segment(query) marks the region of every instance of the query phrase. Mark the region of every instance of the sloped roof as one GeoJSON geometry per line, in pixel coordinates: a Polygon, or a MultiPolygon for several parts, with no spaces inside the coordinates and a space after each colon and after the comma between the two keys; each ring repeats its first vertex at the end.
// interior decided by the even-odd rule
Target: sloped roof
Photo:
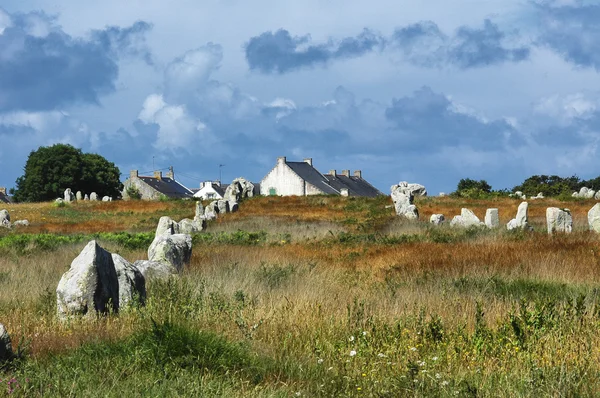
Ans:
{"type": "Polygon", "coordinates": [[[11,197],[2,193],[0,193],[0,203],[10,203],[12,202],[11,197]]]}
{"type": "Polygon", "coordinates": [[[286,162],[287,165],[301,178],[326,194],[339,194],[339,191],[338,191],[328,184],[327,178],[319,172],[312,166],[305,162],[286,162]]]}
{"type": "Polygon", "coordinates": [[[379,195],[383,195],[384,194],[361,177],[340,175],[339,174],[334,176],[330,174],[325,175],[329,184],[340,192],[342,188],[348,189],[349,196],[375,197],[379,195]]]}
{"type": "Polygon", "coordinates": [[[164,176],[161,180],[153,177],[139,176],[141,180],[162,194],[170,198],[179,199],[188,198],[192,198],[193,194],[190,190],[175,180],[164,176]]]}

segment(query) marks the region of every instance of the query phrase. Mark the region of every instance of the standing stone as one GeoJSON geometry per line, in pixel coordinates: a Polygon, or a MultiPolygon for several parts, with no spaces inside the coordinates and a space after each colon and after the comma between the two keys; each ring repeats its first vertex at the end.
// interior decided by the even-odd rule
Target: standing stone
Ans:
{"type": "Polygon", "coordinates": [[[10,219],[10,215],[8,211],[5,209],[1,210],[0,211],[0,226],[8,228],[12,227],[11,226],[10,219]]]}
{"type": "Polygon", "coordinates": [[[469,209],[465,208],[461,208],[461,216],[455,216],[452,220],[450,224],[452,226],[466,227],[477,226],[481,226],[486,225],[480,221],[478,217],[469,209]]]}
{"type": "Polygon", "coordinates": [[[187,218],[182,220],[178,223],[179,227],[179,233],[184,234],[188,234],[190,235],[199,231],[197,227],[198,224],[193,220],[187,218]]]}
{"type": "Polygon", "coordinates": [[[62,277],[57,288],[57,311],[59,318],[63,319],[73,315],[82,315],[105,314],[111,311],[117,312],[135,297],[139,297],[142,302],[145,298],[145,284],[142,274],[118,254],[112,254],[99,246],[93,239],[85,247],[82,251],[73,261],[70,268],[62,277]]]}
{"type": "Polygon", "coordinates": [[[90,201],[98,201],[98,195],[94,192],[93,191],[90,195],[90,201]]]}
{"type": "Polygon", "coordinates": [[[443,214],[432,214],[430,218],[430,223],[434,225],[438,225],[442,224],[445,220],[445,218],[443,214]]]}
{"type": "Polygon", "coordinates": [[[83,201],[84,200],[85,201],[89,201],[89,197],[87,193],[86,195],[85,193],[83,201]]]}
{"type": "Polygon", "coordinates": [[[227,200],[218,200],[217,203],[218,214],[225,214],[229,212],[229,204],[227,200]]]}
{"type": "Polygon", "coordinates": [[[76,200],[79,201],[83,200],[82,192],[81,191],[77,191],[76,196],[76,200]]]}
{"type": "Polygon", "coordinates": [[[519,205],[516,218],[511,220],[507,225],[508,230],[518,229],[523,229],[528,228],[528,202],[523,202],[519,205]]]}
{"type": "Polygon", "coordinates": [[[6,329],[3,324],[0,324],[0,362],[12,359],[14,355],[12,350],[12,346],[10,337],[6,329]]]}
{"type": "Polygon", "coordinates": [[[104,196],[102,199],[103,202],[107,202],[111,201],[111,198],[108,196],[104,196]]]}
{"type": "Polygon", "coordinates": [[[588,212],[588,219],[589,229],[596,232],[600,233],[600,203],[596,203],[588,212]]]}
{"type": "Polygon", "coordinates": [[[190,235],[184,234],[177,234],[173,235],[163,234],[155,238],[148,250],[148,257],[149,261],[168,265],[175,271],[172,273],[180,273],[183,269],[185,265],[189,264],[192,252],[192,240],[190,235]]]}
{"type": "Polygon", "coordinates": [[[555,232],[572,233],[572,225],[573,223],[571,214],[569,209],[560,209],[555,207],[551,207],[546,209],[547,228],[548,234],[552,234],[555,232]]]}
{"type": "Polygon", "coordinates": [[[499,227],[499,218],[498,209],[496,208],[491,208],[486,210],[486,213],[484,221],[485,225],[489,228],[495,228],[499,227]]]}
{"type": "Polygon", "coordinates": [[[233,201],[237,203],[242,201],[253,196],[255,186],[250,182],[242,177],[240,177],[233,180],[231,184],[227,188],[224,194],[223,199],[229,201],[233,201]]]}
{"type": "Polygon", "coordinates": [[[213,201],[206,206],[204,214],[204,219],[207,220],[211,220],[216,218],[218,212],[217,201],[213,201]]]}
{"type": "Polygon", "coordinates": [[[180,233],[179,224],[167,216],[162,216],[159,220],[155,233],[155,237],[165,234],[171,235],[180,233]]]}
{"type": "Polygon", "coordinates": [[[197,221],[204,218],[204,208],[201,201],[196,201],[195,211],[195,215],[194,220],[197,221]]]}
{"type": "Polygon", "coordinates": [[[598,190],[594,196],[594,199],[599,200],[600,200],[600,190],[599,191],[598,190]]]}
{"type": "Polygon", "coordinates": [[[239,210],[239,206],[237,202],[232,201],[228,201],[228,204],[229,212],[233,213],[238,211],[239,210]]]}
{"type": "Polygon", "coordinates": [[[68,203],[74,201],[75,197],[70,188],[67,188],[64,192],[64,201],[68,203]]]}
{"type": "Polygon", "coordinates": [[[404,217],[410,220],[415,220],[419,218],[418,208],[413,204],[414,198],[412,194],[403,192],[399,189],[395,189],[397,190],[393,190],[391,196],[395,206],[396,215],[404,217]]]}

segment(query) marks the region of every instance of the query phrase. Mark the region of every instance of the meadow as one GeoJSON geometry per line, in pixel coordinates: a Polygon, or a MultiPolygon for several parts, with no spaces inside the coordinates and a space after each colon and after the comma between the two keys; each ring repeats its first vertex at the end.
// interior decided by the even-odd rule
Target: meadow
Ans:
{"type": "Polygon", "coordinates": [[[240,211],[210,222],[206,231],[195,235],[191,263],[180,277],[149,282],[147,305],[104,317],[60,322],[56,317],[55,289],[62,274],[88,241],[96,238],[102,246],[132,261],[144,259],[159,218],[165,214],[177,220],[195,215],[192,201],[74,203],[60,208],[51,203],[6,205],[13,219],[29,219],[31,227],[0,231],[0,321],[10,332],[18,358],[0,367],[0,396],[110,396],[338,397],[342,396],[395,397],[599,396],[600,386],[600,236],[587,230],[587,212],[596,202],[592,200],[559,201],[551,199],[529,201],[532,232],[430,226],[426,221],[432,213],[444,213],[448,220],[466,206],[482,219],[488,207],[498,207],[502,225],[514,217],[520,201],[509,198],[474,200],[455,198],[417,198],[422,222],[406,222],[395,216],[389,196],[374,199],[319,196],[279,198],[269,197],[251,198],[240,205],[240,211]],[[544,211],[550,206],[571,208],[575,224],[573,234],[547,236],[544,211]]]}

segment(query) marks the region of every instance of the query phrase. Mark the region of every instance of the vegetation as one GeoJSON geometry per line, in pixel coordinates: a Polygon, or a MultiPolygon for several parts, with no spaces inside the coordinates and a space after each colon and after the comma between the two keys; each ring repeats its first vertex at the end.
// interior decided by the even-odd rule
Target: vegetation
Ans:
{"type": "Polygon", "coordinates": [[[17,187],[14,191],[14,199],[18,202],[37,202],[53,200],[57,197],[62,197],[65,188],[71,188],[73,192],[80,191],[88,193],[95,192],[101,195],[106,195],[115,197],[119,196],[122,185],[120,181],[120,171],[113,163],[108,161],[103,157],[97,154],[84,153],[70,145],[64,144],[57,144],[47,147],[41,147],[30,153],[24,169],[24,175],[18,178],[16,182],[17,187]]]}
{"type": "MultiPolygon", "coordinates": [[[[544,227],[546,206],[566,207],[557,199],[541,199],[530,203],[531,233],[500,230],[432,228],[426,223],[409,223],[394,217],[389,198],[357,199],[336,197],[280,198],[265,197],[248,199],[237,213],[226,215],[209,224],[208,231],[195,236],[192,261],[180,278],[149,282],[147,306],[96,319],[60,323],[55,317],[55,288],[61,276],[89,238],[94,238],[131,261],[143,258],[159,217],[166,214],[176,219],[193,216],[192,202],[145,202],[77,203],[59,209],[47,204],[10,204],[11,215],[28,217],[32,224],[29,228],[0,232],[0,320],[12,335],[14,347],[21,347],[21,357],[0,369],[0,393],[16,396],[220,396],[234,397],[335,396],[427,397],[482,396],[598,396],[600,369],[600,302],[597,289],[600,278],[600,237],[586,230],[586,213],[595,201],[569,202],[576,228],[573,234],[548,236],[544,227]]],[[[493,197],[483,200],[448,198],[416,198],[423,219],[434,213],[459,214],[461,207],[470,207],[481,218],[487,207],[498,207],[503,224],[515,215],[517,203],[509,198],[493,197]]]]}

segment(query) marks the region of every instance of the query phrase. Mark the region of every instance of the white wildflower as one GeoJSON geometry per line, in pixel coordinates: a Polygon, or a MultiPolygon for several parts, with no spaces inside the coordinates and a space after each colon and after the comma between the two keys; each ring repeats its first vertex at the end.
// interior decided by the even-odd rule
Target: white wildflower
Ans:
{"type": "Polygon", "coordinates": [[[415,352],[416,350],[417,352],[417,348],[415,347],[411,347],[410,350],[411,351],[415,352]]]}
{"type": "Polygon", "coordinates": [[[348,340],[351,342],[352,342],[356,339],[355,338],[354,336],[350,336],[348,340]]]}
{"type": "Polygon", "coordinates": [[[349,354],[352,358],[354,356],[358,353],[354,350],[351,350],[349,354]]]}
{"type": "Polygon", "coordinates": [[[325,361],[321,358],[319,358],[317,362],[319,364],[321,364],[325,361]]]}

